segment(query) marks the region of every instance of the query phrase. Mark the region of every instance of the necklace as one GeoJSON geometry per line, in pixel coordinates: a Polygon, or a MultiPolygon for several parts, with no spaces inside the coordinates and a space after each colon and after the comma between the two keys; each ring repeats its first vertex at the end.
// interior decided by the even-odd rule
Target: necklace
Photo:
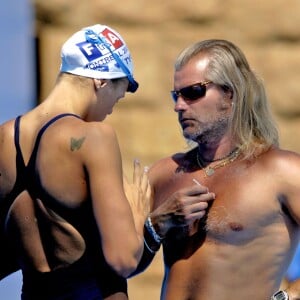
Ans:
{"type": "MultiPolygon", "coordinates": [[[[235,159],[236,160],[240,153],[240,151],[239,149],[235,149],[226,156],[221,159],[222,161],[214,166],[210,166],[204,167],[204,162],[201,158],[199,154],[199,152],[197,152],[196,159],[197,159],[197,163],[202,170],[204,171],[205,175],[203,176],[208,177],[209,177],[213,175],[217,169],[225,166],[228,164],[232,163],[235,159]]],[[[216,160],[217,161],[220,159],[216,160]]]]}
{"type": "MultiPolygon", "coordinates": [[[[224,156],[211,160],[205,159],[202,157],[201,156],[201,160],[200,158],[201,162],[210,163],[220,161],[225,159],[231,156],[232,154],[233,156],[233,153],[237,151],[237,148],[234,148],[230,153],[224,156]]],[[[199,155],[199,153],[196,154],[199,155]]]]}

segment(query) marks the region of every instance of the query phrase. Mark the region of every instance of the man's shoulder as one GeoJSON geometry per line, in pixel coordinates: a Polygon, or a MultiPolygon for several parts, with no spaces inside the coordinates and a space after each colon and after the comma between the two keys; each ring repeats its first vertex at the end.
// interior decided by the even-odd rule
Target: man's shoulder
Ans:
{"type": "Polygon", "coordinates": [[[153,163],[151,166],[149,175],[152,177],[161,178],[165,178],[171,176],[171,175],[176,173],[180,167],[184,166],[188,163],[190,163],[191,150],[187,152],[178,152],[162,158],[153,163]]]}
{"type": "Polygon", "coordinates": [[[160,160],[155,161],[152,167],[159,167],[163,166],[167,164],[167,165],[171,164],[172,165],[179,165],[181,161],[186,159],[191,155],[191,151],[187,151],[189,152],[177,152],[165,157],[158,159],[160,160]]]}
{"type": "Polygon", "coordinates": [[[300,175],[300,154],[293,151],[279,148],[272,148],[261,156],[261,159],[266,166],[269,168],[283,173],[281,174],[288,174],[292,175],[292,173],[299,173],[300,175]]]}
{"type": "Polygon", "coordinates": [[[286,149],[275,147],[273,147],[267,151],[262,155],[265,155],[268,159],[277,160],[285,160],[296,159],[300,159],[300,154],[294,151],[286,149]]]}

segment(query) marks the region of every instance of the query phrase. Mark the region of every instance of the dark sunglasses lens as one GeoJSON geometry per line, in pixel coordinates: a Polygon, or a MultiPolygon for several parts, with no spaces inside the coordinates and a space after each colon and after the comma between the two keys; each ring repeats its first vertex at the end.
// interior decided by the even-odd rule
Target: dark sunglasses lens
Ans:
{"type": "Polygon", "coordinates": [[[171,95],[174,102],[176,103],[178,99],[178,95],[176,91],[171,91],[171,95]]]}
{"type": "Polygon", "coordinates": [[[183,87],[180,91],[180,94],[185,98],[191,100],[195,100],[204,96],[205,96],[206,90],[206,86],[204,85],[193,85],[195,86],[191,86],[184,88],[183,87]]]}

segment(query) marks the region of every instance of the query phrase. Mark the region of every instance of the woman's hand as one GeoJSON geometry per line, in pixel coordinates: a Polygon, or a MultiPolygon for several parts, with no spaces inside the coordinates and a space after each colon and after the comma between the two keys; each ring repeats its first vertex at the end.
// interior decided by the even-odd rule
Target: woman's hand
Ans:
{"type": "Polygon", "coordinates": [[[143,229],[144,223],[150,211],[150,207],[151,189],[148,178],[148,167],[142,167],[139,160],[135,159],[134,161],[133,180],[130,184],[125,177],[123,178],[124,182],[124,190],[132,211],[137,232],[143,237],[143,229]]]}

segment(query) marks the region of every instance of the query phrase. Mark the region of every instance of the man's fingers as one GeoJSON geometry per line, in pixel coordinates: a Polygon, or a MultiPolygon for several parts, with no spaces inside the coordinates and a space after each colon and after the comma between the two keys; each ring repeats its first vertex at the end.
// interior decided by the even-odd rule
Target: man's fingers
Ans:
{"type": "Polygon", "coordinates": [[[207,202],[211,201],[215,199],[215,195],[214,193],[205,191],[206,192],[199,192],[199,190],[196,194],[196,191],[188,191],[188,193],[184,194],[183,193],[177,194],[173,202],[178,210],[178,208],[183,208],[183,207],[195,204],[202,202],[207,202]]]}
{"type": "Polygon", "coordinates": [[[181,192],[186,195],[189,196],[204,194],[208,193],[209,191],[207,187],[206,186],[194,184],[194,185],[182,189],[181,192]]]}

